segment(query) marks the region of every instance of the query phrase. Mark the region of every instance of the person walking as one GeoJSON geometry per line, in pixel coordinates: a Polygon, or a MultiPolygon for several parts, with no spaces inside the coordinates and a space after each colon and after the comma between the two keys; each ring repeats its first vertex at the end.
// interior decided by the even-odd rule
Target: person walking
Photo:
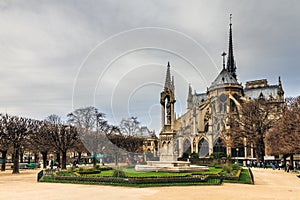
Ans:
{"type": "Polygon", "coordinates": [[[53,158],[51,158],[49,164],[51,170],[52,170],[54,165],[54,161],[53,158]]]}

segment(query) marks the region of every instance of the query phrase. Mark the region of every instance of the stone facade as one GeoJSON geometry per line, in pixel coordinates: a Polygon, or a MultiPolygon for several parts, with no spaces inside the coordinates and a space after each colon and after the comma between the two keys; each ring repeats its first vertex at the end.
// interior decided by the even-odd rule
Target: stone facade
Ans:
{"type": "Polygon", "coordinates": [[[253,158],[253,148],[247,148],[244,145],[237,149],[231,149],[229,145],[224,143],[221,138],[221,133],[229,128],[226,123],[226,114],[237,111],[241,108],[241,103],[249,101],[259,98],[264,98],[276,104],[284,104],[284,93],[281,82],[280,77],[277,85],[269,85],[266,79],[251,81],[247,82],[245,87],[240,83],[237,82],[236,66],[233,54],[232,25],[230,22],[229,37],[229,46],[227,54],[227,62],[225,65],[225,59],[226,53],[222,53],[223,59],[223,68],[219,74],[207,90],[203,93],[192,92],[192,86],[189,84],[187,103],[187,111],[183,115],[176,119],[174,115],[175,97],[175,89],[174,78],[171,79],[170,66],[168,62],[166,75],[165,86],[162,92],[160,101],[162,110],[161,117],[161,123],[162,125],[159,140],[159,156],[161,161],[167,161],[176,160],[184,154],[196,153],[201,157],[206,157],[215,152],[222,152],[228,156],[236,156],[246,158],[253,158]]]}

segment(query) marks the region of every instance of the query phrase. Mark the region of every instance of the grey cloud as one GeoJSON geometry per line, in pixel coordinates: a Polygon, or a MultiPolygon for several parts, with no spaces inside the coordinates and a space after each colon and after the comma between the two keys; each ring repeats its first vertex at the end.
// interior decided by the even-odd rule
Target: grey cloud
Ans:
{"type": "Polygon", "coordinates": [[[227,51],[229,14],[233,14],[234,47],[238,70],[238,78],[240,82],[261,78],[268,78],[271,84],[277,84],[278,75],[282,77],[286,96],[297,96],[300,92],[298,85],[299,79],[298,55],[300,44],[298,37],[300,33],[300,4],[297,0],[283,1],[264,0],[242,1],[238,0],[220,1],[111,1],[107,0],[95,1],[32,1],[0,1],[0,8],[0,96],[0,111],[38,118],[43,118],[52,113],[63,115],[72,110],[72,102],[75,107],[94,104],[107,114],[110,121],[114,123],[127,115],[137,115],[144,124],[148,124],[153,129],[159,130],[160,117],[159,102],[160,85],[164,84],[165,68],[167,61],[171,62],[173,74],[175,78],[177,101],[175,111],[179,114],[184,112],[188,85],[189,82],[199,92],[204,92],[216,76],[221,68],[221,51],[227,51]],[[185,34],[199,43],[200,47],[184,36],[166,31],[138,31],[116,37],[97,48],[95,47],[110,37],[123,31],[143,27],[159,27],[171,29],[185,34]],[[151,49],[142,49],[125,54],[123,53],[140,47],[155,47],[151,49]],[[103,73],[104,69],[113,59],[117,60],[103,73]],[[139,85],[150,83],[156,84],[139,88],[139,85]],[[163,51],[157,48],[169,50],[163,51]]]}

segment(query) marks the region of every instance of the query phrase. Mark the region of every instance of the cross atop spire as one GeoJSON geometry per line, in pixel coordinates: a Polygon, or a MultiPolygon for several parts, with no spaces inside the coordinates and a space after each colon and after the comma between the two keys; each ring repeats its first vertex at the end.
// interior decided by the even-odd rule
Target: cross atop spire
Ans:
{"type": "Polygon", "coordinates": [[[168,61],[167,68],[166,76],[165,83],[165,89],[169,89],[172,90],[172,83],[170,71],[170,64],[168,61]]]}
{"type": "Polygon", "coordinates": [[[220,55],[223,57],[223,69],[225,69],[225,57],[227,54],[223,51],[224,52],[220,55]]]}
{"type": "Polygon", "coordinates": [[[226,68],[229,73],[236,79],[237,79],[236,71],[236,67],[234,58],[233,53],[233,47],[232,30],[232,14],[230,14],[230,21],[229,38],[229,44],[228,51],[227,64],[227,68],[226,68]]]}

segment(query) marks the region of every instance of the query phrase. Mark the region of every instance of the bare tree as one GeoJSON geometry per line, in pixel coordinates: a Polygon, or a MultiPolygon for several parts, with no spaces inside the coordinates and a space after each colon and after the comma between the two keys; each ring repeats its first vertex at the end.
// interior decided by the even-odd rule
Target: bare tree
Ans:
{"type": "Polygon", "coordinates": [[[47,157],[48,153],[52,150],[54,150],[53,146],[50,142],[50,135],[49,133],[51,128],[51,124],[48,122],[44,121],[40,121],[37,125],[37,130],[31,137],[31,141],[30,139],[31,144],[35,146],[37,150],[41,152],[42,156],[43,164],[43,168],[46,168],[47,164],[47,157]]]}
{"type": "Polygon", "coordinates": [[[6,162],[8,150],[11,145],[12,145],[9,139],[9,136],[6,130],[5,119],[6,116],[1,114],[0,117],[0,150],[2,157],[1,171],[5,171],[6,167],[6,162]]]}
{"type": "Polygon", "coordinates": [[[49,141],[53,146],[58,151],[62,153],[62,169],[66,169],[66,165],[67,151],[75,147],[78,142],[79,136],[76,127],[72,126],[73,125],[55,124],[51,124],[49,130],[48,135],[49,133],[49,141]]]}
{"type": "Polygon", "coordinates": [[[2,122],[6,133],[10,142],[12,143],[13,147],[13,173],[19,173],[19,159],[21,147],[23,146],[33,133],[36,129],[36,121],[29,119],[21,117],[12,116],[6,115],[4,115],[3,118],[2,122]]]}
{"type": "Polygon", "coordinates": [[[48,117],[46,117],[45,121],[50,123],[53,124],[62,124],[62,120],[61,119],[58,115],[54,114],[49,115],[48,117]]]}
{"type": "Polygon", "coordinates": [[[277,109],[265,99],[261,98],[259,99],[253,100],[242,104],[242,108],[240,109],[238,114],[236,114],[229,116],[229,122],[230,128],[228,133],[232,140],[233,145],[240,145],[243,141],[245,137],[248,144],[253,144],[255,153],[258,161],[264,161],[265,151],[265,138],[267,131],[271,128],[273,124],[277,119],[273,112],[277,109]]]}
{"type": "Polygon", "coordinates": [[[100,112],[97,108],[91,106],[77,109],[72,113],[68,114],[68,121],[77,127],[79,131],[81,141],[85,146],[93,155],[93,164],[96,165],[96,158],[97,154],[102,152],[103,150],[110,142],[106,137],[106,134],[110,134],[116,127],[109,125],[105,118],[105,114],[100,112]]]}
{"type": "MultiPolygon", "coordinates": [[[[284,158],[290,156],[292,162],[294,154],[300,153],[300,145],[299,147],[300,139],[300,97],[295,98],[288,98],[286,101],[286,106],[283,113],[281,117],[274,125],[267,135],[266,138],[268,148],[267,149],[269,153],[276,155],[283,155],[284,158]]],[[[293,162],[290,163],[293,165],[293,162]]]]}
{"type": "MultiPolygon", "coordinates": [[[[59,125],[63,124],[63,123],[60,116],[56,115],[57,114],[53,114],[49,115],[49,116],[45,118],[45,122],[47,122],[53,125],[59,125]]],[[[56,161],[59,165],[61,162],[61,151],[58,149],[54,149],[54,151],[56,155],[56,161]]]]}
{"type": "Polygon", "coordinates": [[[131,136],[137,136],[140,132],[140,123],[137,119],[137,117],[131,117],[127,119],[122,119],[122,121],[120,123],[120,132],[121,130],[122,134],[125,134],[131,136]]]}
{"type": "Polygon", "coordinates": [[[117,145],[118,147],[123,149],[129,152],[136,153],[142,153],[143,151],[143,143],[145,139],[145,138],[133,136],[129,136],[121,134],[112,134],[108,136],[109,139],[112,143],[117,145]]]}

